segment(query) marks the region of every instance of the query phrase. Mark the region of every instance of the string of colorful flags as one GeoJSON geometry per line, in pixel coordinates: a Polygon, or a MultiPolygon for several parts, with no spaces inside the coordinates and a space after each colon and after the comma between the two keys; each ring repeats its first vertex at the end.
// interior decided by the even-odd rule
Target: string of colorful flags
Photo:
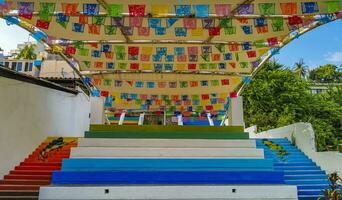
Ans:
{"type": "Polygon", "coordinates": [[[92,82],[95,86],[114,87],[121,87],[128,86],[134,88],[178,88],[199,87],[206,87],[210,86],[212,87],[229,86],[230,84],[230,79],[212,80],[207,80],[177,81],[140,81],[126,80],[104,79],[94,78],[90,81],[88,77],[86,82],[92,82]]]}
{"type": "MultiPolygon", "coordinates": [[[[109,17],[121,17],[128,12],[128,16],[135,17],[143,17],[149,15],[159,17],[167,16],[174,13],[176,17],[187,17],[192,16],[198,18],[206,18],[212,16],[231,16],[232,14],[243,15],[251,15],[258,14],[267,16],[268,15],[288,15],[311,14],[322,12],[327,13],[332,13],[340,11],[340,1],[336,0],[330,0],[328,1],[319,1],[285,2],[249,3],[233,5],[228,3],[220,4],[187,4],[183,5],[157,4],[148,5],[144,4],[110,4],[106,5],[109,17]],[[237,8],[236,12],[232,13],[234,8],[237,8]],[[280,9],[280,13],[276,11],[280,9]]],[[[49,2],[24,2],[18,1],[16,6],[12,1],[2,1],[2,6],[8,9],[15,7],[17,8],[21,16],[30,19],[32,16],[34,11],[39,8],[39,16],[42,21],[50,21],[51,17],[59,6],[57,3],[49,2]]],[[[81,13],[89,16],[100,15],[100,4],[94,3],[78,3],[62,2],[60,5],[62,14],[66,16],[76,16],[81,13]]]]}
{"type": "Polygon", "coordinates": [[[194,111],[198,112],[207,111],[211,111],[226,110],[229,106],[230,99],[237,96],[237,92],[231,92],[230,94],[224,93],[218,93],[186,95],[165,95],[149,94],[127,93],[118,93],[106,91],[93,90],[93,95],[105,97],[105,105],[108,107],[118,107],[123,106],[123,108],[130,108],[134,107],[137,109],[148,110],[153,108],[155,109],[173,111],[194,111]]]}

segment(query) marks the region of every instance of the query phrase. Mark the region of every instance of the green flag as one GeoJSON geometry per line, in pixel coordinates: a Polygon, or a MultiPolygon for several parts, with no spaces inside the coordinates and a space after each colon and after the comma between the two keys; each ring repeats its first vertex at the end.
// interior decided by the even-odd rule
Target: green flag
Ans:
{"type": "Polygon", "coordinates": [[[279,31],[283,31],[284,29],[284,19],[281,17],[275,17],[277,18],[272,18],[272,27],[273,31],[277,32],[279,31]]]}
{"type": "Polygon", "coordinates": [[[232,18],[223,18],[225,19],[221,19],[220,22],[220,27],[225,28],[226,28],[232,27],[232,18]]]}
{"type": "Polygon", "coordinates": [[[74,45],[76,49],[83,49],[84,47],[84,42],[82,41],[74,41],[73,44],[74,45]]]}
{"type": "Polygon", "coordinates": [[[208,62],[210,61],[210,55],[208,54],[202,54],[201,56],[203,59],[204,60],[208,62]]]}
{"type": "Polygon", "coordinates": [[[115,52],[118,54],[124,54],[126,50],[125,51],[125,46],[114,46],[115,52]]]}
{"type": "Polygon", "coordinates": [[[112,80],[110,79],[104,79],[104,86],[111,86],[112,82],[112,80]]]}
{"type": "Polygon", "coordinates": [[[121,4],[112,4],[108,5],[108,15],[112,17],[121,17],[123,12],[123,5],[121,4]]]}
{"type": "Polygon", "coordinates": [[[219,86],[219,80],[211,80],[211,85],[214,86],[219,86]]]}
{"type": "Polygon", "coordinates": [[[199,100],[199,95],[191,95],[191,99],[194,100],[199,100]]]}
{"type": "Polygon", "coordinates": [[[225,45],[223,44],[216,44],[215,47],[217,48],[220,53],[224,53],[225,51],[225,45]]]}
{"type": "Polygon", "coordinates": [[[89,49],[79,49],[78,52],[79,50],[79,55],[82,56],[88,56],[89,54],[89,49]]]}
{"type": "Polygon", "coordinates": [[[91,62],[89,61],[83,61],[83,66],[86,68],[90,68],[91,62]]]}
{"type": "Polygon", "coordinates": [[[104,25],[105,23],[105,21],[106,17],[104,16],[98,16],[94,15],[96,16],[92,16],[92,24],[99,25],[104,25]]]}
{"type": "Polygon", "coordinates": [[[240,67],[243,68],[248,68],[248,62],[240,62],[240,67]]]}
{"type": "Polygon", "coordinates": [[[217,64],[215,63],[209,63],[209,69],[213,70],[216,69],[217,69],[217,64]]]}
{"type": "Polygon", "coordinates": [[[328,13],[332,13],[339,12],[340,10],[340,6],[341,6],[339,1],[328,1],[326,2],[327,6],[327,11],[328,13]]]}
{"type": "Polygon", "coordinates": [[[199,65],[199,69],[204,70],[208,68],[207,64],[205,63],[200,63],[199,65]]]}
{"type": "Polygon", "coordinates": [[[261,15],[274,15],[275,13],[275,4],[273,3],[259,3],[258,6],[259,6],[259,10],[261,15]]]}
{"type": "Polygon", "coordinates": [[[55,3],[40,3],[39,18],[41,20],[47,22],[51,22],[53,14],[54,14],[55,8],[55,3]]]}
{"type": "Polygon", "coordinates": [[[127,63],[119,63],[118,65],[119,69],[124,70],[127,68],[127,63]]]}
{"type": "Polygon", "coordinates": [[[236,27],[234,26],[232,27],[230,27],[224,28],[225,35],[231,35],[236,34],[236,27]]]}
{"type": "Polygon", "coordinates": [[[180,86],[181,88],[185,88],[188,87],[188,81],[180,81],[180,86]]]}
{"type": "Polygon", "coordinates": [[[254,41],[256,42],[254,43],[256,48],[260,48],[267,47],[268,46],[265,40],[256,40],[258,41],[254,41]]]}
{"type": "Polygon", "coordinates": [[[106,25],[105,28],[105,34],[108,35],[115,35],[117,30],[118,29],[114,26],[110,25],[106,25]]]}

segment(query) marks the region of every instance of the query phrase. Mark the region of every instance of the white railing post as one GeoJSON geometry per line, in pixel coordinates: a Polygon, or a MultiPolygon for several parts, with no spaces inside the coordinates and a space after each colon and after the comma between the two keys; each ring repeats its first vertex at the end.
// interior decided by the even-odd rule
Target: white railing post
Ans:
{"type": "Polygon", "coordinates": [[[144,121],[144,117],[145,113],[141,113],[139,117],[138,125],[143,125],[144,121]]]}
{"type": "Polygon", "coordinates": [[[209,113],[207,113],[207,118],[210,126],[214,126],[214,123],[211,117],[211,114],[209,113]]]}
{"type": "Polygon", "coordinates": [[[118,124],[119,125],[123,125],[124,120],[126,112],[125,114],[125,111],[123,111],[120,116],[120,118],[118,124]]]}
{"type": "Polygon", "coordinates": [[[183,126],[183,119],[181,114],[179,115],[177,115],[178,124],[179,126],[183,126]]]}

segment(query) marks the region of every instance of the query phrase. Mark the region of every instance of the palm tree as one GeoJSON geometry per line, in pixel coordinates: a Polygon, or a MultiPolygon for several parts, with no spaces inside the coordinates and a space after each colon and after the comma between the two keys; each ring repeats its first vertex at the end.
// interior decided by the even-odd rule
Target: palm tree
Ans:
{"type": "Polygon", "coordinates": [[[34,52],[36,47],[38,47],[34,44],[28,44],[30,45],[26,45],[23,49],[22,48],[19,54],[17,55],[16,59],[22,59],[35,60],[37,56],[35,52],[34,52]]]}
{"type": "Polygon", "coordinates": [[[306,77],[308,71],[308,67],[305,63],[303,59],[301,58],[298,63],[297,61],[295,64],[295,70],[294,68],[295,73],[297,73],[299,77],[303,78],[307,78],[306,77]]]}

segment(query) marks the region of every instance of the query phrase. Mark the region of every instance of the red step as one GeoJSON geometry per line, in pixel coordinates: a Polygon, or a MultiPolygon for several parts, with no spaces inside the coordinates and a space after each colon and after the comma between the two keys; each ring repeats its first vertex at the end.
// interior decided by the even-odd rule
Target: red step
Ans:
{"type": "Polygon", "coordinates": [[[30,158],[31,159],[26,158],[25,161],[26,162],[43,162],[47,163],[54,162],[62,162],[63,159],[66,159],[64,158],[50,158],[46,160],[42,161],[37,159],[36,157],[36,159],[30,158]]]}
{"type": "Polygon", "coordinates": [[[0,180],[0,186],[3,185],[48,185],[50,184],[50,180],[21,180],[12,179],[8,180],[0,180]]]}
{"type": "Polygon", "coordinates": [[[10,173],[10,175],[52,175],[52,171],[39,171],[23,170],[11,170],[10,173]]]}
{"type": "Polygon", "coordinates": [[[41,171],[56,170],[60,170],[61,167],[59,166],[17,166],[16,165],[15,170],[28,170],[41,171]]]}
{"type": "Polygon", "coordinates": [[[33,190],[32,191],[28,190],[0,190],[0,197],[7,196],[12,196],[13,198],[19,196],[34,196],[38,197],[39,193],[39,191],[33,190]]]}
{"type": "Polygon", "coordinates": [[[40,186],[34,185],[0,185],[0,190],[34,190],[39,191],[40,186]]]}
{"type": "Polygon", "coordinates": [[[20,166],[61,166],[62,163],[60,162],[22,162],[21,161],[20,166]]]}
{"type": "Polygon", "coordinates": [[[51,175],[6,175],[5,174],[4,179],[8,180],[9,179],[14,179],[19,180],[17,179],[28,180],[46,180],[50,181],[51,179],[51,175]]]}
{"type": "MultiPolygon", "coordinates": [[[[70,152],[70,150],[69,149],[65,149],[65,150],[54,151],[51,153],[58,154],[69,154],[70,152]]],[[[39,156],[41,152],[42,151],[35,151],[37,152],[33,152],[29,155],[31,156],[35,155],[33,156],[39,156]]]]}

